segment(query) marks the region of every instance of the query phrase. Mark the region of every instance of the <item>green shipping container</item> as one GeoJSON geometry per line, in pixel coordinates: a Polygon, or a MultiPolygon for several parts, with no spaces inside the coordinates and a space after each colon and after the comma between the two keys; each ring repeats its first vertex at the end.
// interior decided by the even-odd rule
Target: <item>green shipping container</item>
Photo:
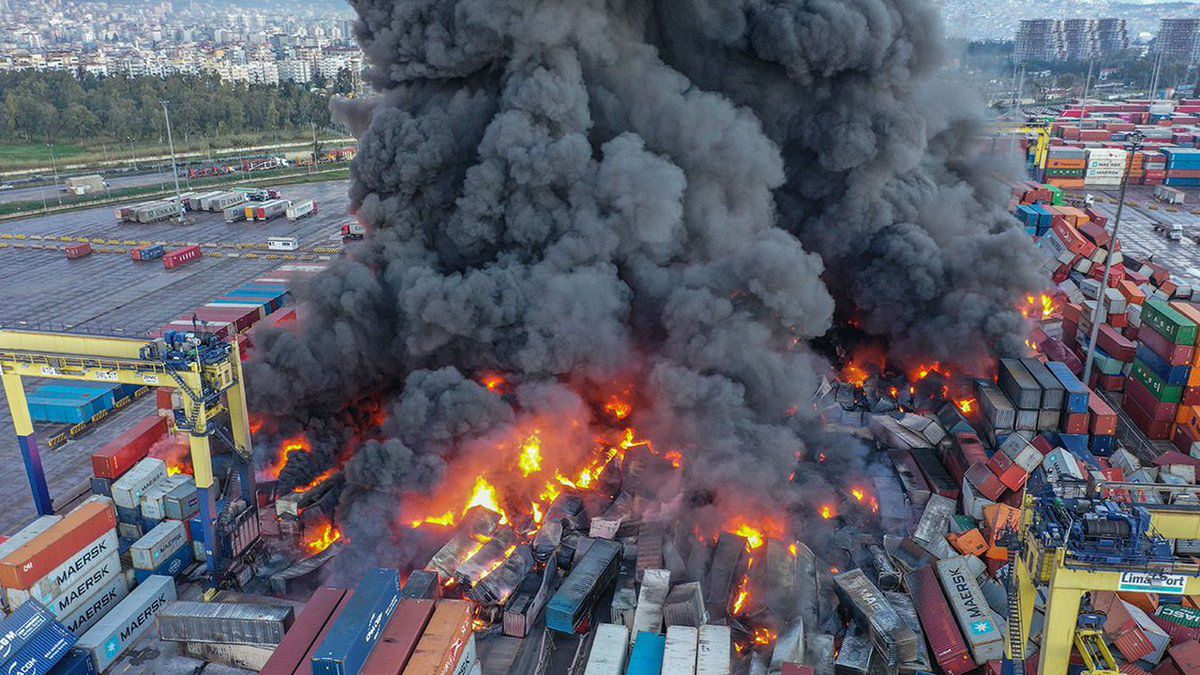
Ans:
{"type": "Polygon", "coordinates": [[[1133,363],[1131,374],[1136,380],[1144,385],[1155,397],[1159,401],[1165,403],[1181,403],[1183,387],[1179,386],[1169,386],[1142,362],[1138,360],[1133,363]]]}
{"type": "Polygon", "coordinates": [[[1065,202],[1062,190],[1056,186],[1050,185],[1044,185],[1052,194],[1052,198],[1051,205],[1056,206],[1061,206],[1065,204],[1065,202]]]}
{"type": "Polygon", "coordinates": [[[1142,319],[1143,325],[1149,326],[1175,344],[1192,346],[1196,344],[1197,332],[1197,325],[1169,306],[1168,302],[1155,298],[1146,300],[1143,306],[1142,319]]]}
{"type": "Polygon", "coordinates": [[[1195,628],[1200,628],[1200,611],[1189,608],[1176,605],[1163,604],[1158,607],[1157,614],[1158,617],[1179,625],[1195,628]]]}

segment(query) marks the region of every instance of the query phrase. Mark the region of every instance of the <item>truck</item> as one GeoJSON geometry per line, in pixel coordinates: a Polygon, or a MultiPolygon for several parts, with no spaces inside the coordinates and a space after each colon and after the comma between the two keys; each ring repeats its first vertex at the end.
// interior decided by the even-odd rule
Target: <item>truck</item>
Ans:
{"type": "Polygon", "coordinates": [[[239,192],[224,192],[210,199],[205,210],[216,212],[225,210],[231,207],[243,204],[247,201],[246,194],[239,192]]]}
{"type": "Polygon", "coordinates": [[[246,220],[249,207],[245,207],[240,202],[239,204],[223,209],[223,217],[226,223],[231,223],[246,220]]]}
{"type": "Polygon", "coordinates": [[[318,213],[318,207],[316,202],[312,200],[307,200],[293,204],[286,209],[285,214],[288,220],[298,220],[318,213]]]}
{"type": "Polygon", "coordinates": [[[365,234],[365,229],[359,222],[354,222],[350,223],[344,224],[341,227],[341,234],[343,241],[360,240],[364,238],[365,234]]]}
{"type": "Polygon", "coordinates": [[[1160,201],[1164,202],[1171,205],[1176,205],[1183,204],[1185,200],[1185,193],[1178,189],[1165,185],[1156,185],[1154,191],[1154,197],[1160,201]]]}
{"type": "Polygon", "coordinates": [[[131,259],[137,261],[143,261],[157,259],[163,257],[165,253],[165,248],[161,245],[148,246],[138,247],[131,250],[131,259]]]}
{"type": "Polygon", "coordinates": [[[1180,241],[1183,236],[1183,228],[1182,224],[1176,223],[1165,223],[1157,220],[1152,226],[1155,232],[1166,237],[1169,241],[1180,241]]]}
{"type": "Polygon", "coordinates": [[[66,246],[66,254],[68,259],[77,259],[85,257],[92,254],[93,251],[89,243],[77,243],[66,246]]]}
{"type": "Polygon", "coordinates": [[[133,214],[135,221],[143,224],[156,222],[174,217],[182,216],[183,211],[183,207],[179,204],[169,201],[152,202],[135,208],[133,214]]]}
{"type": "Polygon", "coordinates": [[[98,174],[93,174],[89,175],[67,177],[64,181],[64,186],[63,190],[76,195],[82,195],[101,191],[108,187],[108,183],[98,174]]]}
{"type": "Polygon", "coordinates": [[[272,201],[262,202],[253,208],[253,219],[256,221],[269,221],[284,216],[291,203],[287,200],[270,200],[272,201]]]}

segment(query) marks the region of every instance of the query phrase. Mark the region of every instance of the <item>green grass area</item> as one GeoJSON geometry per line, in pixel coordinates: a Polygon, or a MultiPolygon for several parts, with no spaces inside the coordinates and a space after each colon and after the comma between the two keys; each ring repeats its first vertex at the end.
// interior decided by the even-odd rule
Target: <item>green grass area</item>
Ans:
{"type": "MultiPolygon", "coordinates": [[[[49,164],[51,160],[51,148],[44,144],[25,144],[23,145],[0,145],[0,167],[49,164]]],[[[72,161],[86,152],[84,148],[74,145],[54,145],[53,150],[53,158],[58,161],[72,161]]]]}
{"type": "MultiPolygon", "coordinates": [[[[327,166],[322,172],[310,173],[306,167],[285,168],[255,173],[252,177],[240,176],[235,180],[224,177],[191,181],[191,186],[183,191],[197,191],[202,188],[249,185],[266,187],[287,184],[298,184],[349,179],[349,170],[347,166],[331,168],[327,166]]],[[[137,198],[174,195],[173,187],[165,192],[157,185],[144,186],[112,190],[108,193],[81,196],[63,195],[63,204],[70,208],[58,209],[54,201],[49,201],[52,213],[62,213],[107,204],[128,202],[137,198]]],[[[0,204],[0,218],[35,216],[43,213],[41,199],[0,204]]]]}

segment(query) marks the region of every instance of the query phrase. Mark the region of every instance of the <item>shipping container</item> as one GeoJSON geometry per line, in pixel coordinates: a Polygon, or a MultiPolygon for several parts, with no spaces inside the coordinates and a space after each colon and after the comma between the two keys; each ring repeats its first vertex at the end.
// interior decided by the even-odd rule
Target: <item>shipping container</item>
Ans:
{"type": "Polygon", "coordinates": [[[359,672],[399,602],[400,586],[399,572],[395,569],[377,568],[367,573],[356,589],[354,595],[315,652],[312,658],[312,670],[314,674],[345,675],[359,672]]]}
{"type": "Polygon", "coordinates": [[[252,212],[250,207],[243,206],[241,202],[237,204],[223,209],[223,218],[228,223],[252,219],[247,215],[252,212]]]}
{"type": "Polygon", "coordinates": [[[161,576],[151,576],[131,593],[90,629],[79,638],[78,646],[90,653],[97,670],[102,672],[114,662],[154,624],[157,613],[169,602],[176,599],[176,590],[173,578],[161,576]]]}
{"type": "Polygon", "coordinates": [[[731,632],[728,626],[705,624],[699,628],[696,675],[729,675],[731,671],[731,632]]]}
{"type": "Polygon", "coordinates": [[[843,600],[858,626],[864,630],[872,643],[891,667],[917,659],[919,654],[916,635],[910,630],[883,594],[866,576],[860,568],[838,574],[834,577],[837,593],[843,600]]]}
{"type": "Polygon", "coordinates": [[[253,207],[253,219],[256,221],[269,221],[284,216],[286,211],[290,206],[290,201],[286,200],[272,200],[266,202],[260,203],[253,207]]]}
{"type": "Polygon", "coordinates": [[[1024,358],[1019,361],[1035,380],[1042,393],[1041,409],[1061,410],[1065,402],[1065,389],[1062,384],[1046,367],[1044,363],[1034,358],[1024,358]]]}
{"type": "Polygon", "coordinates": [[[153,570],[158,569],[160,565],[181,550],[186,548],[189,542],[186,529],[183,522],[171,520],[161,522],[133,544],[129,549],[134,569],[145,570],[153,570]]]}
{"type": "MultiPolygon", "coordinates": [[[[207,208],[210,211],[221,211],[227,214],[235,209],[239,205],[245,203],[247,200],[245,193],[235,192],[226,192],[210,199],[207,208]]],[[[244,209],[242,209],[242,218],[237,219],[244,219],[244,209]]]]}
{"type": "Polygon", "coordinates": [[[401,600],[401,601],[363,668],[363,672],[373,675],[401,675],[417,647],[422,635],[434,612],[435,604],[434,600],[401,600]]]}
{"type": "MultiPolygon", "coordinates": [[[[35,632],[25,636],[24,644],[18,649],[12,651],[10,656],[0,661],[0,666],[4,673],[12,675],[44,675],[50,672],[53,667],[66,656],[69,650],[75,645],[77,638],[62,625],[56,621],[50,621],[40,626],[35,632]]],[[[7,636],[12,634],[3,633],[7,636]]]]}
{"type": "Polygon", "coordinates": [[[29,601],[17,608],[9,615],[0,620],[0,636],[5,636],[0,641],[0,663],[7,663],[42,632],[52,629],[55,619],[54,615],[45,607],[35,601],[29,601]]]}
{"type": "Polygon", "coordinates": [[[622,675],[625,671],[625,666],[629,640],[629,631],[626,625],[606,623],[598,625],[590,650],[584,675],[622,675]]]}
{"type": "Polygon", "coordinates": [[[440,587],[436,573],[428,570],[414,570],[405,581],[401,593],[402,599],[438,599],[440,587]]]}
{"type": "Polygon", "coordinates": [[[56,523],[62,520],[62,516],[54,515],[48,515],[39,517],[0,544],[0,560],[36,538],[56,523]]]}
{"type": "MultiPolygon", "coordinates": [[[[873,675],[877,670],[877,661],[874,648],[871,640],[867,638],[857,626],[852,626],[847,632],[838,651],[834,665],[834,675],[873,675]]],[[[886,672],[898,672],[898,666],[890,666],[886,672]]]]}
{"type": "Polygon", "coordinates": [[[315,591],[262,670],[262,675],[291,675],[302,665],[306,665],[305,656],[314,648],[318,638],[325,629],[332,626],[334,616],[338,609],[346,601],[347,591],[340,589],[323,587],[315,591]]]}
{"type": "Polygon", "coordinates": [[[163,500],[163,513],[165,518],[187,521],[196,516],[200,510],[200,497],[194,479],[190,478],[183,482],[167,493],[163,500]]]}
{"type": "Polygon", "coordinates": [[[157,619],[158,632],[160,639],[169,641],[231,644],[274,647],[280,644],[285,634],[294,622],[294,610],[291,605],[256,603],[206,602],[174,601],[168,604],[160,610],[157,619]]]}
{"type": "Polygon", "coordinates": [[[695,675],[698,643],[698,631],[695,627],[683,626],[672,626],[667,629],[662,666],[663,672],[673,675],[695,675]]]}
{"type": "Polygon", "coordinates": [[[26,590],[75,555],[83,545],[94,541],[116,527],[116,515],[111,499],[94,495],[58,522],[54,524],[35,538],[0,560],[0,586],[9,589],[26,590]]]}
{"type": "Polygon", "coordinates": [[[1056,377],[1063,386],[1066,392],[1065,412],[1072,413],[1086,413],[1088,409],[1089,391],[1068,368],[1066,364],[1052,361],[1046,364],[1047,369],[1056,377]]]}
{"type": "Polygon", "coordinates": [[[97,671],[89,653],[85,650],[77,648],[72,648],[63,659],[59,662],[49,671],[49,675],[96,675],[97,671]]]}
{"type": "Polygon", "coordinates": [[[66,257],[69,259],[79,259],[91,255],[93,251],[89,243],[77,243],[75,244],[71,244],[66,247],[66,257]]]}
{"type": "Polygon", "coordinates": [[[546,608],[547,626],[552,630],[564,633],[575,633],[587,623],[592,609],[599,597],[604,594],[614,581],[620,566],[622,545],[608,540],[596,540],[580,560],[574,566],[562,585],[551,599],[546,608]]]}
{"type": "Polygon", "coordinates": [[[977,665],[1003,657],[1003,639],[998,626],[994,623],[992,614],[965,555],[937,561],[936,568],[944,590],[977,665]]]}
{"type": "Polygon", "coordinates": [[[108,583],[111,578],[122,574],[119,557],[116,531],[114,528],[82,548],[27,590],[5,589],[5,598],[9,607],[16,607],[32,598],[48,608],[58,617],[63,617],[72,612],[86,598],[108,583]]]}
{"type": "Polygon", "coordinates": [[[656,634],[662,632],[663,620],[662,604],[665,600],[670,588],[670,574],[669,570],[653,569],[646,569],[643,575],[631,630],[631,634],[636,637],[639,633],[646,632],[656,634]]]}
{"type": "Polygon", "coordinates": [[[142,517],[149,520],[160,521],[164,519],[164,501],[167,494],[176,488],[186,484],[189,480],[194,481],[191,476],[183,474],[176,474],[156,483],[143,492],[138,501],[138,508],[142,517]]]}
{"type": "Polygon", "coordinates": [[[59,617],[60,622],[76,635],[81,636],[94,625],[114,607],[128,595],[129,583],[124,573],[118,573],[94,593],[80,601],[73,610],[67,614],[59,617]]]}
{"type": "Polygon", "coordinates": [[[165,248],[161,245],[148,246],[138,247],[131,250],[131,259],[138,261],[147,261],[161,258],[165,253],[165,248]]]}
{"type": "Polygon", "coordinates": [[[318,205],[312,200],[307,200],[290,205],[286,210],[286,217],[290,220],[298,220],[318,213],[318,205]]]}
{"type": "Polygon", "coordinates": [[[166,465],[162,460],[148,457],[141,460],[112,484],[113,501],[116,506],[129,509],[138,509],[140,505],[140,498],[147,490],[168,478],[166,465]]]}
{"type": "Polygon", "coordinates": [[[467,672],[475,658],[472,625],[475,613],[471,603],[464,601],[446,600],[438,603],[407,665],[403,671],[404,675],[460,675],[467,672]]]}
{"type": "Polygon", "coordinates": [[[193,261],[200,259],[203,254],[199,246],[192,245],[173,250],[163,255],[164,269],[175,269],[193,261]]]}
{"type": "Polygon", "coordinates": [[[1036,379],[1032,375],[1018,359],[1006,358],[999,361],[999,368],[998,381],[1000,388],[1008,398],[1018,409],[1029,410],[1036,410],[1041,408],[1041,390],[1036,379]]]}
{"type": "Polygon", "coordinates": [[[629,664],[626,671],[626,675],[661,675],[662,670],[666,639],[664,635],[645,633],[637,637],[629,659],[629,664]]]}

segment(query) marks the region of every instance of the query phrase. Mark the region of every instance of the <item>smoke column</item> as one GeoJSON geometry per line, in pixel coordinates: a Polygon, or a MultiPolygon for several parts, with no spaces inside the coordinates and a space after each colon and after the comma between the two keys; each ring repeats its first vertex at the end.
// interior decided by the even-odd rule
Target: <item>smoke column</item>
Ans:
{"type": "MultiPolygon", "coordinates": [[[[352,0],[375,98],[337,103],[335,113],[361,140],[352,169],[351,206],[371,234],[299,295],[304,307],[300,329],[265,335],[248,373],[254,408],[341,438],[347,412],[366,401],[384,401],[382,434],[359,445],[348,463],[339,521],[367,565],[372,551],[403,564],[407,533],[395,525],[398,502],[434,490],[464,462],[490,462],[488,439],[503,438],[529,418],[594,422],[589,392],[616,382],[632,383],[640,403],[634,418],[640,433],[683,452],[685,482],[672,507],[695,517],[746,505],[805,513],[867,460],[860,445],[826,436],[807,409],[824,365],[806,346],[839,316],[856,319],[900,356],[924,354],[953,364],[990,347],[1003,351],[1022,343],[1014,300],[1041,286],[1029,241],[1004,211],[1004,198],[973,165],[968,150],[980,119],[964,93],[943,86],[940,21],[924,3],[913,0],[440,1],[352,0]],[[475,381],[490,370],[511,374],[515,391],[500,398],[475,381]],[[810,457],[818,446],[829,458],[818,466],[810,457]],[[798,455],[807,460],[788,482],[798,455]]],[[[338,442],[322,442],[301,465],[315,473],[337,461],[338,442]]]]}

